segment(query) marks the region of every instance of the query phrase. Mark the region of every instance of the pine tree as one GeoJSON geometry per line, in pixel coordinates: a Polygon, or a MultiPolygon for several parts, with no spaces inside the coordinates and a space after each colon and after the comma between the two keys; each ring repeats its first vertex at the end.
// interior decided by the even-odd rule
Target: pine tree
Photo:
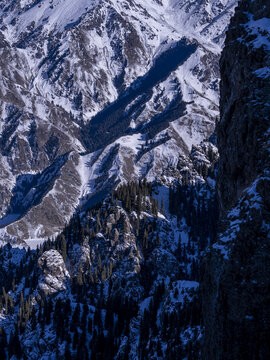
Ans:
{"type": "Polygon", "coordinates": [[[102,270],[101,277],[102,282],[105,282],[106,280],[106,266],[104,265],[102,270]]]}
{"type": "Polygon", "coordinates": [[[5,314],[8,314],[8,309],[9,311],[8,306],[8,295],[5,290],[5,287],[2,287],[2,290],[5,303],[5,314]]]}
{"type": "Polygon", "coordinates": [[[88,332],[91,336],[92,332],[92,319],[90,318],[88,318],[88,322],[87,327],[88,332]]]}
{"type": "Polygon", "coordinates": [[[81,304],[77,303],[76,307],[73,313],[72,320],[72,322],[71,320],[73,326],[77,326],[79,325],[80,317],[80,305],[81,304]]]}
{"type": "Polygon", "coordinates": [[[161,213],[164,214],[165,214],[165,212],[164,201],[162,197],[161,204],[161,213]]]}
{"type": "Polygon", "coordinates": [[[65,360],[72,360],[70,349],[69,350],[69,345],[67,344],[65,348],[64,359],[65,360]]]}
{"type": "Polygon", "coordinates": [[[18,359],[20,359],[22,352],[17,326],[15,328],[15,333],[10,335],[9,347],[8,347],[10,359],[14,354],[18,359]]]}
{"type": "Polygon", "coordinates": [[[37,324],[36,313],[34,309],[33,308],[31,315],[31,329],[34,330],[36,328],[37,324]]]}
{"type": "Polygon", "coordinates": [[[99,252],[98,257],[98,270],[101,271],[102,269],[102,265],[101,256],[99,252]]]}
{"type": "Polygon", "coordinates": [[[147,250],[148,246],[148,231],[145,227],[144,231],[143,240],[143,245],[147,250]]]}
{"type": "Polygon", "coordinates": [[[64,235],[62,233],[60,236],[60,245],[62,256],[64,260],[64,262],[66,262],[67,252],[66,240],[64,235]]]}
{"type": "Polygon", "coordinates": [[[3,327],[0,327],[0,343],[1,355],[1,359],[6,360],[6,350],[5,352],[7,345],[7,337],[5,331],[3,327]]]}
{"type": "Polygon", "coordinates": [[[72,347],[74,351],[78,345],[79,340],[79,336],[77,328],[75,328],[73,339],[73,342],[72,347]]]}
{"type": "Polygon", "coordinates": [[[82,286],[83,284],[83,273],[81,264],[80,264],[78,269],[77,280],[77,284],[78,286],[82,286]]]}
{"type": "Polygon", "coordinates": [[[19,325],[21,326],[23,318],[24,318],[24,299],[23,292],[21,292],[20,295],[20,301],[19,316],[19,325]]]}

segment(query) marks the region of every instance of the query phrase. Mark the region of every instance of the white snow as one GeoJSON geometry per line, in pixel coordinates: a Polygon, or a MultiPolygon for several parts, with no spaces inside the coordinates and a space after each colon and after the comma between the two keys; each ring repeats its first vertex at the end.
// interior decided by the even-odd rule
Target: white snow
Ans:
{"type": "Polygon", "coordinates": [[[255,74],[259,77],[265,79],[266,79],[270,77],[270,68],[268,67],[264,67],[259,69],[255,71],[254,70],[254,74],[255,74]]]}
{"type": "Polygon", "coordinates": [[[135,154],[137,154],[141,147],[141,146],[145,144],[145,141],[142,134],[137,133],[137,134],[126,136],[120,138],[114,143],[118,144],[122,145],[121,146],[130,148],[135,154]]]}
{"type": "MultiPolygon", "coordinates": [[[[133,31],[138,43],[133,50],[138,58],[126,66],[124,83],[127,88],[138,76],[144,76],[150,69],[157,56],[184,37],[196,41],[199,45],[195,53],[166,79],[154,87],[153,95],[137,119],[133,119],[130,124],[133,129],[140,125],[149,122],[156,113],[163,111],[178,94],[182,92],[183,100],[189,103],[185,115],[171,123],[168,128],[155,136],[154,142],[167,132],[174,133],[174,138],[144,154],[138,162],[136,157],[145,141],[144,135],[138,134],[123,136],[98,153],[81,156],[76,168],[81,180],[80,198],[96,192],[96,179],[101,175],[106,176],[106,182],[116,175],[116,179],[125,182],[147,176],[148,180],[153,181],[159,178],[166,167],[176,165],[179,154],[187,153],[194,144],[198,144],[213,131],[215,118],[218,114],[218,93],[215,72],[203,64],[202,59],[219,56],[229,19],[237,0],[224,0],[221,5],[220,0],[210,0],[198,7],[196,3],[183,0],[146,1],[138,0],[131,2],[87,0],[44,0],[28,9],[31,0],[22,0],[17,2],[13,10],[3,16],[2,34],[10,45],[10,55],[11,63],[7,70],[1,68],[2,94],[9,93],[10,83],[14,84],[14,94],[24,104],[23,109],[36,119],[40,131],[60,132],[65,138],[63,145],[75,152],[81,152],[85,150],[78,136],[80,124],[66,119],[69,113],[76,119],[81,115],[79,110],[74,109],[73,94],[62,85],[63,78],[54,83],[48,76],[48,71],[65,53],[69,54],[62,63],[64,77],[73,76],[73,90],[83,95],[83,104],[82,121],[87,122],[107,105],[117,99],[118,93],[113,80],[122,68],[122,59],[118,59],[112,44],[117,38],[125,45],[125,37],[133,31]],[[107,173],[101,174],[101,168],[111,148],[116,144],[120,146],[119,151],[107,173]],[[120,23],[115,24],[108,22],[113,8],[128,25],[128,29],[120,23]],[[18,48],[14,45],[26,38],[25,31],[34,36],[24,48],[18,48]],[[50,45],[57,52],[56,58],[51,54],[50,45]],[[204,72],[210,69],[211,74],[204,80],[204,72]],[[91,27],[94,21],[98,22],[97,27],[91,27]],[[157,105],[155,97],[159,97],[157,105]],[[47,56],[54,58],[47,60],[47,56]],[[97,94],[97,100],[93,100],[97,94]]],[[[14,134],[27,144],[29,120],[22,120],[14,134]]],[[[42,236],[42,223],[37,229],[31,228],[32,247],[42,236]]],[[[8,175],[10,192],[15,179],[11,171],[8,175]]],[[[54,188],[50,193],[52,201],[56,201],[57,193],[54,188]]],[[[1,105],[1,119],[7,115],[7,109],[1,105]]],[[[71,213],[77,205],[76,201],[70,205],[71,213]]],[[[169,183],[173,178],[168,176],[163,178],[169,183]]],[[[261,23],[257,25],[263,28],[267,24],[261,23]]],[[[1,132],[4,125],[2,120],[0,126],[1,132]]],[[[7,162],[7,170],[12,170],[7,162]]]]}
{"type": "Polygon", "coordinates": [[[164,302],[164,306],[168,312],[173,312],[174,310],[175,305],[180,304],[184,305],[183,304],[189,301],[191,301],[199,286],[199,283],[195,281],[181,280],[177,280],[172,283],[172,289],[169,293],[165,301],[164,302]]]}
{"type": "Polygon", "coordinates": [[[39,247],[42,243],[43,245],[43,242],[48,239],[45,239],[40,238],[38,239],[29,239],[25,240],[26,244],[29,246],[31,250],[36,250],[38,246],[39,247]]]}
{"type": "MultiPolygon", "coordinates": [[[[48,0],[44,0],[37,6],[31,8],[22,14],[19,19],[18,26],[18,31],[22,33],[29,23],[34,21],[36,29],[39,25],[43,25],[47,31],[54,30],[58,30],[63,31],[66,26],[70,26],[74,23],[84,14],[100,2],[101,1],[89,0],[80,0],[75,2],[72,0],[54,0],[52,3],[48,0]]],[[[21,5],[24,6],[28,4],[21,1],[21,5]]]]}
{"type": "Polygon", "coordinates": [[[270,18],[263,18],[256,20],[254,20],[254,16],[253,15],[249,15],[249,21],[245,26],[246,30],[251,34],[256,35],[256,39],[255,39],[251,41],[252,45],[256,48],[260,48],[262,45],[266,50],[270,50],[270,18]]]}

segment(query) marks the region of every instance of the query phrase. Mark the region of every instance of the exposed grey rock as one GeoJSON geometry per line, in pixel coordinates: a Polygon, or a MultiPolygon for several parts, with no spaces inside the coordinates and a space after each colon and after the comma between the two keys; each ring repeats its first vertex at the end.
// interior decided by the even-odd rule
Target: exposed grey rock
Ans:
{"type": "Polygon", "coordinates": [[[56,250],[48,250],[42,254],[38,261],[38,264],[42,274],[40,277],[38,286],[39,290],[42,294],[46,296],[51,295],[58,292],[66,289],[65,281],[70,277],[65,265],[63,258],[60,253],[56,250]]]}

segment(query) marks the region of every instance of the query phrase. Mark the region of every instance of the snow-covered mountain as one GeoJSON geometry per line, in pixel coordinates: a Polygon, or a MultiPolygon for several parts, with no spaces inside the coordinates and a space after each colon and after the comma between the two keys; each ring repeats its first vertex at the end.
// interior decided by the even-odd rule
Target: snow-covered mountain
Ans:
{"type": "Polygon", "coordinates": [[[218,112],[219,56],[234,2],[205,1],[135,2],[79,2],[51,1],[1,2],[2,73],[2,130],[1,145],[3,208],[0,222],[2,242],[10,242],[0,247],[0,360],[191,360],[257,360],[270,358],[269,270],[270,263],[269,232],[270,217],[269,152],[269,59],[270,6],[268,0],[241,0],[228,28],[220,62],[220,119],[213,134],[218,112]],[[33,247],[42,241],[37,249],[25,248],[25,241],[33,247]],[[44,237],[58,233],[45,242],[44,237]]]}
{"type": "Polygon", "coordinates": [[[82,207],[96,203],[118,183],[146,177],[151,181],[156,180],[168,185],[176,175],[181,180],[190,160],[192,145],[198,145],[209,138],[214,129],[218,114],[219,58],[227,26],[237,0],[159,1],[94,1],[80,0],[8,1],[2,0],[0,6],[0,129],[1,133],[0,182],[1,210],[0,231],[2,240],[17,242],[29,239],[44,239],[60,231],[78,206],[82,207]],[[179,169],[179,155],[185,166],[179,169]]]}

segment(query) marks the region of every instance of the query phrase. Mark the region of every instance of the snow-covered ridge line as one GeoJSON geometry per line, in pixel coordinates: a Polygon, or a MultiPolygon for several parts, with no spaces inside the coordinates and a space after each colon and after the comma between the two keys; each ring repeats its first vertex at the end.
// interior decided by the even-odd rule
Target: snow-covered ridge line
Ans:
{"type": "Polygon", "coordinates": [[[233,0],[214,0],[188,4],[184,1],[149,1],[145,3],[141,0],[122,2],[112,0],[100,1],[13,1],[3,0],[0,5],[1,26],[0,31],[0,78],[4,79],[0,91],[0,125],[2,140],[0,167],[0,192],[3,196],[0,213],[7,213],[16,179],[20,175],[41,173],[52,164],[56,157],[71,151],[72,154],[52,189],[37,207],[14,225],[6,228],[6,233],[26,238],[45,238],[59,231],[83,198],[99,194],[112,188],[117,181],[124,182],[145,177],[152,181],[172,182],[179,153],[189,161],[189,154],[193,145],[198,145],[213,132],[218,112],[218,63],[220,48],[232,9],[233,0]],[[156,79],[139,94],[133,88],[134,96],[122,110],[125,116],[121,130],[117,115],[114,120],[117,127],[97,132],[90,123],[110,105],[134,85],[143,84],[145,73],[151,78],[151,71],[164,52],[170,53],[170,47],[185,38],[198,47],[185,61],[170,68],[162,78],[156,79]],[[95,162],[90,166],[78,166],[88,159],[96,149],[95,162]],[[55,215],[42,217],[42,211],[55,215]],[[87,140],[93,142],[86,150],[87,140]],[[188,103],[184,114],[184,103],[188,103]],[[31,223],[31,234],[27,230],[31,223]],[[82,155],[87,150],[90,154],[82,155]]]}

